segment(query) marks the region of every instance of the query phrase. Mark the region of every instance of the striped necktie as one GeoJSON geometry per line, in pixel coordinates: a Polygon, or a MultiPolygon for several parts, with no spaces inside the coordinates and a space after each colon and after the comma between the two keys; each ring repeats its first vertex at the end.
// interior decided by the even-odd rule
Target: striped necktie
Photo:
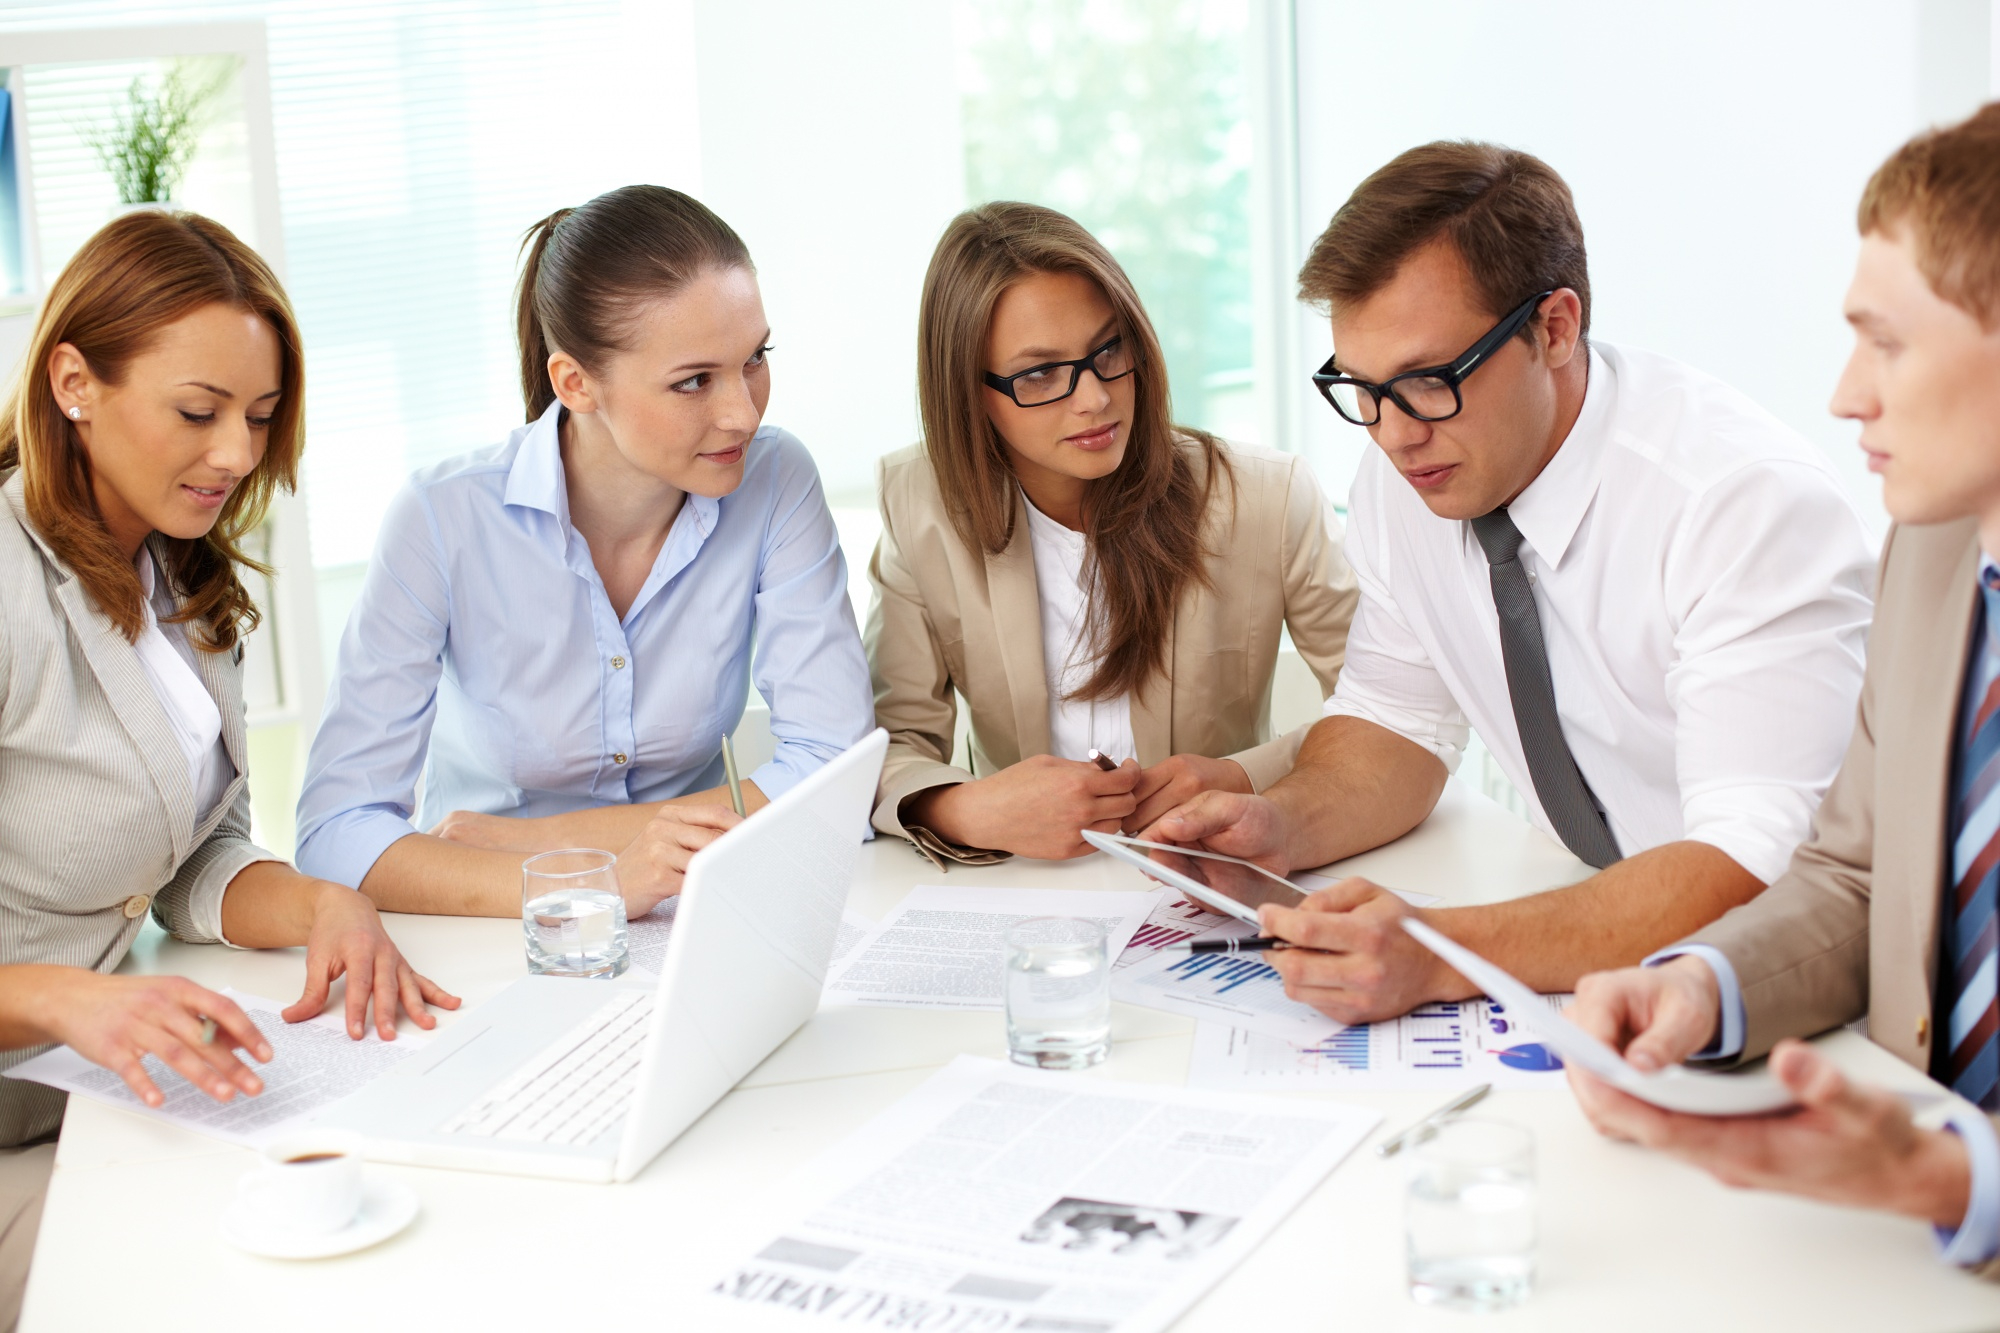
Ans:
{"type": "Polygon", "coordinates": [[[1951,887],[1944,902],[1941,999],[1947,1007],[1944,1081],[1967,1100],[1989,1111],[2000,1109],[2000,1003],[1996,1003],[1996,961],[2000,959],[2000,936],[1996,936],[1996,888],[2000,886],[2000,571],[1988,563],[1981,572],[1981,604],[1967,674],[1951,823],[1951,887]]]}

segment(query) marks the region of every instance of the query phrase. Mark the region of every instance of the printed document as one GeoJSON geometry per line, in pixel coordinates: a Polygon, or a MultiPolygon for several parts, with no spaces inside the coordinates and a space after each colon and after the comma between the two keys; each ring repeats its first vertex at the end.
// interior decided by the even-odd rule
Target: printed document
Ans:
{"type": "MultiPolygon", "coordinates": [[[[1282,978],[1261,953],[1201,954],[1167,950],[1163,947],[1150,956],[1113,972],[1112,988],[1114,999],[1240,1028],[1288,1042],[1309,1045],[1333,1036],[1345,1026],[1285,994],[1282,978]]],[[[1198,940],[1247,938],[1256,934],[1256,927],[1231,917],[1197,935],[1198,940]]],[[[1435,896],[1396,890],[1402,899],[1419,908],[1440,901],[1435,896]]]]}
{"type": "Polygon", "coordinates": [[[1145,960],[1172,946],[1183,944],[1234,919],[1199,904],[1168,889],[1160,902],[1113,961],[1112,969],[1115,973],[1145,960]]]}
{"type": "Polygon", "coordinates": [[[710,1288],[711,1298],[765,1313],[774,1327],[991,1333],[1018,1329],[1089,1333],[1147,1333],[1167,1327],[1259,1244],[1376,1124],[1375,1112],[1331,1103],[1256,1098],[1039,1071],[963,1056],[806,1169],[800,1185],[808,1206],[710,1288]]]}
{"type": "MultiPolygon", "coordinates": [[[[632,967],[657,977],[663,967],[668,943],[671,938],[680,897],[676,895],[663,901],[646,914],[628,921],[627,940],[629,959],[632,967]]],[[[846,909],[838,929],[829,974],[838,969],[855,948],[874,928],[874,922],[851,909],[846,909]]]]}
{"type": "MultiPolygon", "coordinates": [[[[1562,1060],[1500,1003],[1482,998],[1468,1001],[1427,1004],[1398,1019],[1344,1028],[1313,1043],[1298,1043],[1209,1021],[1198,1024],[1189,1074],[1189,1085],[1242,1092],[1457,1089],[1481,1081],[1500,1087],[1559,1087],[1562,1060]]],[[[1571,996],[1545,995],[1537,998],[1552,1012],[1560,1012],[1571,996]]]]}
{"type": "Polygon", "coordinates": [[[827,1002],[904,1007],[1001,1011],[1004,1007],[1004,931],[1016,922],[1038,916],[1081,917],[1103,924],[1111,956],[1116,959],[1165,892],[1102,892],[919,885],[913,889],[827,983],[827,1002]]]}
{"type": "Polygon", "coordinates": [[[158,1110],[146,1106],[115,1073],[89,1062],[68,1047],[59,1047],[9,1070],[6,1077],[33,1081],[237,1144],[253,1146],[308,1123],[324,1108],[382,1075],[428,1042],[428,1034],[402,1032],[394,1042],[382,1042],[371,1022],[365,1038],[357,1042],[347,1035],[343,1007],[299,1024],[286,1023],[280,1015],[287,1003],[224,988],[220,993],[238,1004],[269,1041],[274,1055],[267,1065],[238,1053],[266,1084],[260,1095],[248,1098],[239,1091],[229,1102],[217,1102],[153,1056],[144,1058],[145,1070],[166,1099],[158,1110]]]}

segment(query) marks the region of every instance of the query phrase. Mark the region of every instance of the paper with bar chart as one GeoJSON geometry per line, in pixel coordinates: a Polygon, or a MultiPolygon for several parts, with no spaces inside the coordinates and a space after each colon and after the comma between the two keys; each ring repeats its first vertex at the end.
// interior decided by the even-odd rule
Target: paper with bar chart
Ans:
{"type": "Polygon", "coordinates": [[[1183,944],[1231,920],[1228,916],[1208,909],[1184,897],[1169,892],[1164,894],[1161,903],[1150,914],[1111,965],[1114,974],[1143,961],[1174,945],[1183,944]]]}
{"type": "MultiPolygon", "coordinates": [[[[1287,1041],[1309,1044],[1338,1032],[1344,1026],[1285,995],[1281,977],[1260,954],[1192,954],[1168,949],[1163,942],[1150,956],[1127,964],[1124,958],[1111,979],[1114,999],[1242,1028],[1287,1041]]],[[[1229,917],[1193,938],[1219,939],[1253,936],[1256,928],[1229,917]]],[[[1398,890],[1398,895],[1418,908],[1440,901],[1434,896],[1398,890]]]]}
{"type": "MultiPolygon", "coordinates": [[[[1298,1043],[1209,1021],[1198,1025],[1189,1076],[1190,1085],[1234,1091],[1298,1091],[1454,1089],[1485,1081],[1500,1087],[1548,1087],[1561,1077],[1561,1061],[1498,1002],[1484,999],[1426,1005],[1398,1019],[1346,1028],[1311,1042],[1298,1043]]],[[[1538,998],[1557,1013],[1569,1002],[1569,995],[1545,995],[1538,998]]]]}

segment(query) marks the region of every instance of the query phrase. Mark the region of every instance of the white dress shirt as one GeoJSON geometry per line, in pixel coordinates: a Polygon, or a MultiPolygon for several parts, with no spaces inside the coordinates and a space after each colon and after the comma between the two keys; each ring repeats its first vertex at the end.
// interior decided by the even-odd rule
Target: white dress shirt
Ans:
{"type": "Polygon", "coordinates": [[[1049,703],[1050,753],[1060,758],[1083,761],[1093,748],[1120,762],[1136,753],[1128,695],[1105,700],[1069,699],[1068,695],[1087,681],[1097,664],[1089,598],[1082,582],[1087,538],[1041,513],[1024,495],[1038,592],[1045,673],[1049,703]]]}
{"type": "Polygon", "coordinates": [[[171,616],[176,609],[171,596],[157,576],[151,552],[142,546],[134,562],[144,595],[145,626],[133,648],[187,760],[194,799],[195,826],[199,826],[213,810],[236,775],[221,738],[222,721],[218,706],[200,679],[191,647],[180,625],[161,622],[161,612],[171,616]]]}
{"type": "MultiPolygon", "coordinates": [[[[1565,738],[1624,855],[1686,838],[1713,844],[1767,884],[1783,870],[1845,753],[1861,684],[1873,586],[1874,545],[1829,465],[1811,445],[1729,386],[1667,358],[1593,342],[1586,395],[1578,420],[1554,457],[1508,509],[1525,540],[1519,556],[1532,582],[1565,738]]],[[[1554,835],[1528,772],[1505,675],[1487,559],[1467,523],[1437,518],[1379,450],[1369,450],[1353,486],[1347,550],[1362,589],[1343,672],[1325,712],[1369,719],[1425,747],[1454,769],[1473,728],[1530,805],[1535,823],[1554,835]]]]}

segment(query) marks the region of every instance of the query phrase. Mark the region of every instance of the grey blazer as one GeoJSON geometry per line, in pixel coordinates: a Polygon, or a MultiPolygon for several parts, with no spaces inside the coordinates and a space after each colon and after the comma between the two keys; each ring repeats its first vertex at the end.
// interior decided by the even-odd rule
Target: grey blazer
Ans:
{"type": "MultiPolygon", "coordinates": [[[[236,874],[255,861],[278,859],[251,843],[240,663],[230,654],[196,653],[201,678],[222,712],[224,745],[237,774],[208,818],[197,827],[194,792],[185,757],[133,647],[30,525],[18,471],[5,475],[0,510],[0,964],[59,964],[111,972],[131,948],[148,909],[179,939],[218,942],[223,893],[236,874]]],[[[63,1095],[39,1085],[0,1078],[0,1146],[46,1135],[62,1120],[63,1095]]],[[[16,1065],[46,1047],[0,1054],[0,1071],[16,1065]]]]}

